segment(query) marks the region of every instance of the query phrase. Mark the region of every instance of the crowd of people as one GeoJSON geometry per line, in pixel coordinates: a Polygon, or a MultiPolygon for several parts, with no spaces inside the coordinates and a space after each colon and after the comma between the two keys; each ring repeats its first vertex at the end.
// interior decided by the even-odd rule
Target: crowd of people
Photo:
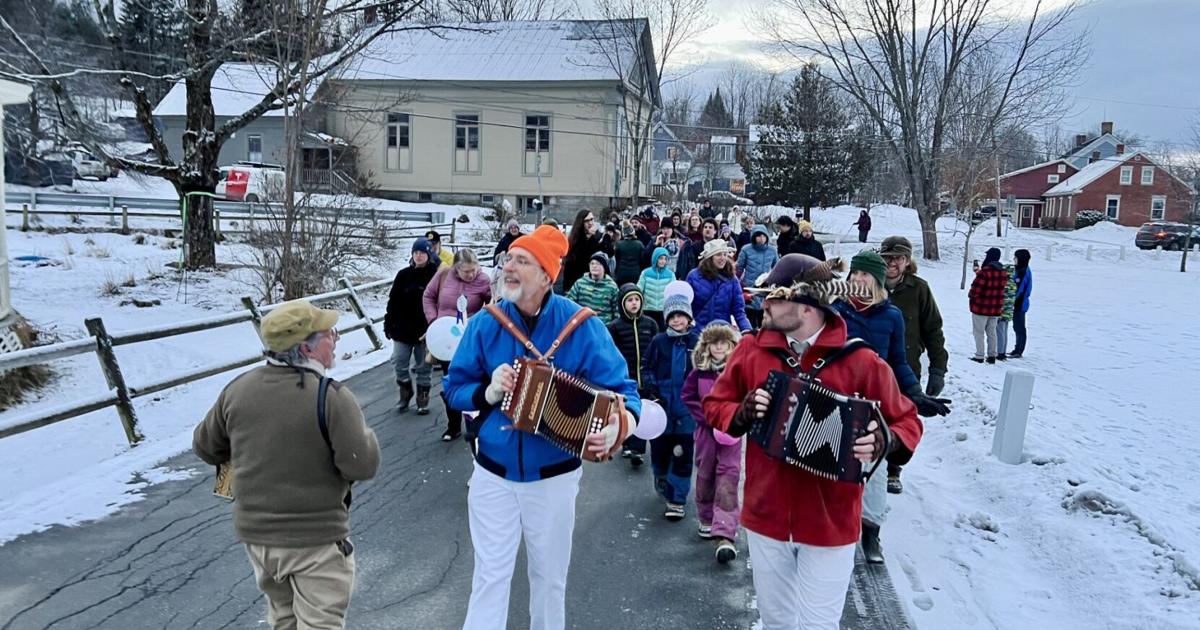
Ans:
{"type": "MultiPolygon", "coordinates": [[[[696,535],[712,542],[711,554],[719,565],[736,559],[739,528],[749,543],[758,606],[765,629],[837,628],[857,543],[870,563],[884,562],[880,533],[888,511],[888,495],[903,493],[900,475],[924,432],[920,417],[946,415],[951,401],[942,398],[949,362],[937,300],[918,272],[911,242],[894,235],[846,260],[828,258],[810,223],[784,216],[765,226],[735,207],[727,216],[708,206],[660,217],[652,208],[600,222],[596,212],[580,211],[566,233],[552,220],[527,233],[512,220],[494,250],[495,266],[489,278],[473,249],[445,250],[436,230],[414,240],[408,265],[395,274],[383,327],[391,342],[399,413],[429,414],[434,371],[439,371],[446,415],[445,442],[467,436],[474,465],[466,502],[475,566],[464,629],[504,628],[518,547],[524,542],[530,567],[530,628],[555,629],[565,627],[565,593],[582,460],[607,461],[617,449],[634,469],[643,466],[649,449],[652,486],[662,501],[664,519],[684,521],[693,500],[696,535]],[[770,456],[746,435],[772,402],[764,384],[770,371],[817,373],[825,386],[878,402],[883,423],[872,421],[853,445],[854,458],[888,465],[864,484],[831,481],[770,456]],[[583,458],[569,454],[538,435],[515,430],[499,404],[516,386],[514,358],[552,356],[556,368],[624,396],[625,405],[602,431],[588,435],[583,458]],[[427,349],[430,324],[461,313],[471,318],[452,361],[437,361],[427,349]],[[666,416],[664,430],[648,442],[616,428],[638,426],[645,401],[656,401],[666,416]],[[681,279],[689,291],[670,290],[681,279]],[[922,354],[928,366],[922,387],[922,354]]],[[[267,601],[271,627],[341,627],[355,574],[348,525],[351,482],[372,477],[379,464],[379,446],[348,388],[324,376],[334,357],[336,314],[297,300],[272,311],[260,323],[268,363],[229,384],[195,433],[195,450],[205,462],[233,465],[238,495],[234,523],[267,601]],[[311,467],[274,449],[246,450],[307,423],[319,424],[321,437],[302,446],[335,461],[332,470],[311,467]],[[289,409],[287,425],[266,429],[252,421],[267,410],[289,409]],[[268,512],[296,515],[287,522],[270,519],[268,512]],[[312,485],[322,493],[295,491],[312,485]]],[[[989,250],[970,289],[970,305],[978,363],[1023,356],[1032,283],[1028,250],[1017,250],[1013,265],[1003,266],[999,250],[989,250]],[[1012,322],[1017,347],[1007,351],[1007,323],[1012,322]]],[[[865,213],[858,223],[864,241],[871,222],[865,213]]]]}

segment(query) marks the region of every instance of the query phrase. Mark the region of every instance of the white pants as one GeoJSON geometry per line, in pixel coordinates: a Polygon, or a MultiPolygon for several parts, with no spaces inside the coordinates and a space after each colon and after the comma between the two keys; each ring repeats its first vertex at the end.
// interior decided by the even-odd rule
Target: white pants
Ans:
{"type": "MultiPolygon", "coordinates": [[[[862,518],[876,525],[881,526],[885,523],[887,515],[890,509],[888,505],[887,480],[887,461],[880,463],[879,467],[865,485],[862,500],[862,518]]],[[[872,462],[863,466],[874,466],[872,462]]]]}
{"type": "Polygon", "coordinates": [[[518,548],[523,536],[525,540],[530,591],[530,630],[562,630],[565,626],[565,592],[575,518],[575,503],[583,468],[548,479],[530,482],[512,482],[485,470],[476,463],[468,492],[469,527],[474,551],[474,569],[470,596],[464,630],[504,630],[507,624],[510,590],[518,548]]]}
{"type": "Polygon", "coordinates": [[[855,545],[825,547],[775,540],[748,530],[749,547],[753,574],[753,582],[763,630],[838,630],[854,564],[855,545]]]}

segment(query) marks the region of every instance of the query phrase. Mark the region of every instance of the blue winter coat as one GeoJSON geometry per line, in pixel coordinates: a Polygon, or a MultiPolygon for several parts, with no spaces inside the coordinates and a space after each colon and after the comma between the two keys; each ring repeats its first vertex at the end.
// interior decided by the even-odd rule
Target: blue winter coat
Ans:
{"type": "Polygon", "coordinates": [[[1017,283],[1017,292],[1014,298],[1014,308],[1019,305],[1021,313],[1026,313],[1029,308],[1033,282],[1031,269],[1026,266],[1024,278],[1017,278],[1015,269],[1013,275],[1017,283]]]}
{"type": "MultiPolygon", "coordinates": [[[[484,393],[494,370],[502,364],[510,364],[517,357],[531,354],[486,311],[481,311],[471,319],[448,370],[445,387],[450,407],[457,410],[479,410],[483,422],[478,431],[478,459],[483,466],[511,481],[533,481],[575,470],[581,461],[539,436],[512,429],[511,420],[497,408],[487,404],[484,393]]],[[[626,361],[618,351],[608,331],[598,318],[592,317],[587,320],[567,339],[553,356],[555,366],[599,386],[626,396],[626,406],[636,417],[642,411],[636,383],[628,377],[626,361]]],[[[524,329],[524,323],[514,304],[507,301],[498,302],[500,307],[541,351],[548,351],[556,337],[580,306],[560,295],[551,295],[543,308],[532,333],[524,329]]]]}
{"type": "Polygon", "coordinates": [[[903,314],[888,299],[861,312],[848,302],[838,301],[833,304],[833,309],[846,321],[848,337],[862,339],[871,345],[882,359],[892,367],[901,392],[906,392],[919,382],[907,360],[905,345],[905,326],[903,314]]]}
{"type": "Polygon", "coordinates": [[[737,327],[744,332],[752,329],[745,313],[746,308],[741,285],[736,278],[722,276],[717,279],[706,278],[698,269],[694,269],[687,276],[686,280],[693,289],[694,293],[692,305],[695,327],[700,330],[713,321],[729,322],[732,316],[737,323],[737,327]]]}
{"type": "Polygon", "coordinates": [[[651,342],[643,364],[643,384],[649,395],[655,396],[666,412],[668,420],[665,434],[692,434],[695,428],[695,420],[682,399],[682,390],[686,376],[692,369],[692,352],[696,345],[699,337],[697,329],[693,328],[687,335],[672,337],[666,332],[658,333],[651,342]]]}
{"type": "MultiPolygon", "coordinates": [[[[777,250],[769,244],[769,240],[764,245],[757,245],[752,242],[741,249],[737,257],[737,268],[741,277],[741,286],[746,287],[752,287],[757,279],[763,274],[768,272],[779,262],[779,256],[777,250]]],[[[756,310],[762,310],[763,297],[757,294],[747,307],[756,310]]],[[[753,232],[768,235],[765,227],[756,225],[753,232]]]]}

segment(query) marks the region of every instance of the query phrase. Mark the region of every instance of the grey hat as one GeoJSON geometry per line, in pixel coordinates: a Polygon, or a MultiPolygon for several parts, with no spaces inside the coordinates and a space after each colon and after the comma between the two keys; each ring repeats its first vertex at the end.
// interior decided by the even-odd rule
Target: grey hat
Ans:
{"type": "Polygon", "coordinates": [[[883,257],[894,256],[905,256],[911,258],[913,250],[911,242],[906,238],[902,236],[891,236],[884,239],[879,250],[879,255],[883,257]]]}
{"type": "Polygon", "coordinates": [[[690,301],[685,295],[673,295],[664,300],[663,313],[664,321],[668,322],[673,314],[680,313],[686,315],[690,321],[694,321],[694,318],[690,301]]]}

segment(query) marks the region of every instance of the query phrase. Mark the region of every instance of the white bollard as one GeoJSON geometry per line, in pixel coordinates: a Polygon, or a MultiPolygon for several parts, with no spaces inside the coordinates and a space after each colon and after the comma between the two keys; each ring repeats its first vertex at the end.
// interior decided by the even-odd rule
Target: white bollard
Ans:
{"type": "Polygon", "coordinates": [[[1088,261],[1092,261],[1093,257],[1093,245],[1088,244],[1087,248],[1086,259],[1088,261]]]}
{"type": "Polygon", "coordinates": [[[992,454],[1006,464],[1020,464],[1023,456],[1023,447],[1034,381],[1034,375],[1028,371],[1014,369],[1006,372],[1001,404],[997,415],[992,454]]]}
{"type": "Polygon", "coordinates": [[[1126,259],[1126,248],[1123,244],[1120,248],[1119,260],[1121,261],[1125,261],[1126,259]]]}
{"type": "Polygon", "coordinates": [[[1046,258],[1047,262],[1052,260],[1052,245],[1047,245],[1047,247],[1046,254],[1047,252],[1046,258]]]}

